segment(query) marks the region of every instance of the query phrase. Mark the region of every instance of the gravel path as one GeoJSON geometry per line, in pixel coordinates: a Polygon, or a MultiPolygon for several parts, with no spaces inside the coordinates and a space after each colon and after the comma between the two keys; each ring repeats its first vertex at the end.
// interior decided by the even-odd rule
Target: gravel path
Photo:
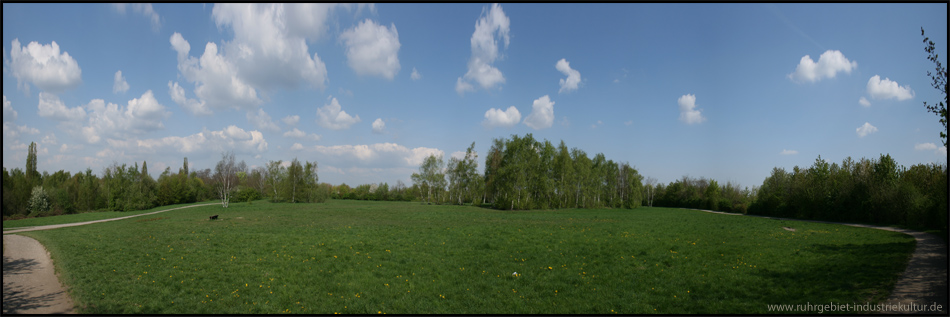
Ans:
{"type": "MultiPolygon", "coordinates": [[[[899,232],[913,236],[916,241],[916,247],[905,271],[898,280],[892,293],[882,304],[892,306],[878,312],[892,314],[899,313],[948,314],[948,245],[939,237],[932,234],[907,229],[860,224],[807,220],[750,215],[750,216],[779,220],[801,221],[844,225],[899,232]],[[906,311],[913,306],[930,308],[935,304],[943,308],[937,311],[906,311]]],[[[742,215],[705,210],[699,210],[712,213],[731,215],[742,215]]]]}
{"type": "Polygon", "coordinates": [[[74,305],[67,293],[57,278],[49,253],[37,240],[27,237],[8,233],[51,229],[83,225],[149,215],[167,211],[193,207],[212,205],[217,203],[187,206],[130,216],[75,223],[20,228],[3,232],[3,287],[2,314],[53,314],[74,313],[74,305]]]}

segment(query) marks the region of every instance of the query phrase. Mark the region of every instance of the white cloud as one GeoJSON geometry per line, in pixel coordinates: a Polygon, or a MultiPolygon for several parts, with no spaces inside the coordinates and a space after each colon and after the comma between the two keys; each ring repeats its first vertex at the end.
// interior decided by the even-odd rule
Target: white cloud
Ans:
{"type": "Polygon", "coordinates": [[[499,109],[491,108],[484,114],[485,120],[482,122],[485,126],[490,128],[495,127],[512,127],[520,121],[521,115],[515,106],[510,106],[507,110],[503,111],[499,109]]]}
{"type": "Polygon", "coordinates": [[[550,100],[549,95],[545,95],[533,101],[532,111],[525,119],[523,123],[534,129],[537,130],[548,128],[552,126],[555,117],[553,108],[554,102],[550,100]]]}
{"type": "MultiPolygon", "coordinates": [[[[300,139],[307,138],[308,134],[296,128],[293,129],[285,132],[283,135],[285,137],[295,138],[300,139]]],[[[309,134],[309,139],[313,140],[314,141],[319,141],[321,138],[321,136],[316,134],[309,134]]]]}
{"type": "Polygon", "coordinates": [[[43,144],[50,144],[52,145],[57,143],[57,139],[55,135],[56,134],[51,132],[42,138],[40,142],[43,144]]]}
{"type": "Polygon", "coordinates": [[[125,14],[128,7],[131,6],[132,11],[141,14],[149,19],[152,28],[154,32],[158,32],[161,27],[161,17],[153,10],[152,4],[148,3],[134,3],[130,4],[122,3],[113,3],[113,7],[121,14],[125,14]]]}
{"type": "Polygon", "coordinates": [[[173,101],[180,106],[193,115],[200,116],[212,115],[212,111],[208,108],[203,100],[199,102],[198,100],[185,97],[185,90],[177,84],[179,83],[168,81],[169,93],[173,101]]]}
{"type": "Polygon", "coordinates": [[[123,76],[121,70],[120,70],[115,73],[114,78],[113,93],[125,92],[129,90],[130,87],[126,80],[123,76]]]}
{"type": "Polygon", "coordinates": [[[217,26],[222,29],[229,28],[233,31],[234,38],[223,45],[227,60],[235,66],[239,79],[257,88],[265,90],[275,87],[295,88],[302,83],[307,83],[312,87],[324,90],[328,81],[326,65],[316,53],[310,56],[307,40],[313,41],[322,37],[328,26],[327,21],[331,11],[339,5],[329,4],[291,4],[269,3],[263,4],[229,3],[215,5],[212,11],[213,18],[217,26]]]}
{"type": "Polygon", "coordinates": [[[303,149],[304,147],[299,143],[294,143],[290,148],[290,150],[294,151],[298,151],[303,149]]]}
{"type": "Polygon", "coordinates": [[[456,90],[460,95],[465,91],[474,89],[470,82],[473,81],[479,84],[483,89],[490,89],[499,84],[505,83],[505,79],[501,71],[492,65],[499,56],[499,44],[495,34],[503,40],[506,49],[510,41],[509,35],[510,21],[499,4],[495,3],[487,10],[483,10],[481,17],[476,21],[475,30],[471,38],[471,57],[468,63],[468,71],[463,77],[459,77],[456,86],[456,90]],[[465,81],[461,80],[464,76],[465,81]]]}
{"type": "Polygon", "coordinates": [[[262,108],[259,108],[256,113],[252,111],[248,111],[246,115],[247,120],[256,128],[261,130],[265,130],[275,132],[279,132],[280,128],[262,108]]]}
{"type": "Polygon", "coordinates": [[[344,145],[326,146],[318,145],[313,148],[316,152],[327,156],[331,161],[331,165],[335,165],[350,163],[355,159],[368,164],[389,167],[416,167],[420,165],[425,158],[430,155],[445,155],[442,150],[432,148],[420,147],[410,149],[404,146],[393,143],[378,143],[370,145],[344,145]]]}
{"type": "Polygon", "coordinates": [[[945,146],[941,146],[941,147],[937,149],[937,153],[942,157],[946,158],[947,156],[947,147],[945,146]]]}
{"type": "Polygon", "coordinates": [[[857,128],[856,131],[859,137],[863,137],[867,135],[875,132],[879,130],[878,129],[872,125],[867,122],[865,124],[857,128]]]}
{"type": "MultiPolygon", "coordinates": [[[[194,102],[184,101],[184,95],[183,90],[176,102],[188,109],[194,109],[193,113],[202,113],[208,110],[205,106],[215,109],[237,109],[250,110],[262,102],[257,96],[257,91],[238,76],[237,66],[222,55],[218,55],[218,46],[214,43],[208,42],[200,59],[188,55],[189,43],[177,32],[170,37],[171,46],[178,52],[178,69],[182,76],[189,82],[195,84],[194,92],[201,102],[194,102]]],[[[178,92],[172,92],[173,99],[178,92]]],[[[170,90],[176,90],[170,84],[170,90]]]]}
{"type": "Polygon", "coordinates": [[[819,81],[824,78],[834,78],[838,72],[842,71],[850,74],[851,70],[857,67],[857,62],[848,60],[839,50],[828,50],[821,54],[817,63],[812,60],[808,54],[802,57],[794,73],[788,74],[788,78],[798,82],[814,82],[819,81]]]}
{"type": "Polygon", "coordinates": [[[793,155],[798,154],[798,151],[796,150],[791,150],[783,149],[780,154],[783,155],[793,155]]]}
{"type": "Polygon", "coordinates": [[[126,138],[131,134],[141,134],[165,128],[162,120],[170,116],[170,112],[154,98],[152,91],[148,90],[140,97],[128,101],[127,105],[121,106],[111,103],[106,103],[101,99],[94,99],[84,106],[88,113],[88,124],[82,128],[81,132],[88,143],[98,143],[102,137],[111,138],[126,138]]]}
{"type": "Polygon", "coordinates": [[[372,124],[372,132],[378,134],[382,134],[384,131],[385,127],[385,123],[381,118],[377,118],[372,124]]]}
{"type": "Polygon", "coordinates": [[[48,45],[42,45],[34,41],[22,48],[18,39],[13,39],[11,48],[9,66],[13,74],[17,79],[18,87],[30,92],[28,84],[31,83],[42,90],[57,93],[76,87],[82,82],[81,75],[81,70],[76,60],[71,57],[66,51],[60,53],[60,46],[54,41],[48,45]]]}
{"type": "Polygon", "coordinates": [[[3,122],[12,122],[16,120],[18,115],[17,111],[15,111],[12,107],[11,101],[7,100],[7,96],[3,95],[3,102],[2,104],[3,110],[2,114],[3,118],[2,117],[3,122]]]}
{"type": "Polygon", "coordinates": [[[344,111],[342,109],[336,98],[331,98],[331,102],[322,107],[317,110],[317,117],[318,115],[317,123],[324,128],[335,130],[347,129],[353,124],[361,121],[358,115],[354,117],[348,114],[344,111]]]}
{"type": "Polygon", "coordinates": [[[861,97],[859,100],[859,104],[865,107],[870,107],[871,105],[871,104],[865,97],[861,97]]]}
{"type": "Polygon", "coordinates": [[[624,125],[629,126],[631,126],[633,123],[633,121],[631,120],[627,121],[626,122],[625,120],[624,125]]]}
{"type": "Polygon", "coordinates": [[[42,117],[48,118],[60,121],[81,121],[85,119],[86,115],[86,111],[80,107],[68,108],[65,105],[56,95],[44,92],[39,92],[38,114],[42,117]]]}
{"type": "Polygon", "coordinates": [[[457,80],[455,91],[460,95],[467,91],[474,91],[474,86],[467,82],[463,81],[461,77],[460,76],[457,80]]]}
{"type": "Polygon", "coordinates": [[[38,129],[29,127],[25,125],[21,126],[15,124],[11,122],[3,121],[3,127],[2,134],[4,142],[15,141],[20,135],[24,133],[33,135],[41,133],[38,129]]]}
{"type": "Polygon", "coordinates": [[[867,90],[870,96],[875,99],[896,99],[900,101],[913,98],[915,94],[910,88],[909,86],[901,86],[896,82],[892,81],[887,78],[881,80],[879,75],[875,75],[869,79],[867,86],[867,90]]]}
{"type": "Polygon", "coordinates": [[[414,67],[410,76],[411,79],[414,80],[418,80],[422,78],[422,75],[418,72],[416,68],[414,67]]]}
{"type": "Polygon", "coordinates": [[[236,154],[254,154],[266,151],[268,145],[261,132],[257,131],[246,131],[233,125],[218,131],[209,131],[205,129],[201,132],[184,137],[170,136],[157,139],[130,140],[122,140],[108,139],[109,146],[123,152],[128,151],[140,154],[169,153],[174,152],[185,154],[217,155],[221,152],[228,150],[234,150],[236,154]]]}
{"type": "Polygon", "coordinates": [[[578,90],[578,85],[581,81],[581,77],[580,72],[576,70],[571,68],[569,64],[566,60],[562,58],[555,65],[557,70],[561,72],[568,77],[565,79],[559,79],[560,86],[559,93],[566,91],[578,90]]]}
{"type": "Polygon", "coordinates": [[[344,31],[340,36],[346,47],[346,53],[348,64],[358,75],[373,75],[392,80],[401,68],[398,58],[398,52],[401,45],[398,38],[398,31],[393,23],[389,28],[377,24],[370,19],[366,19],[353,28],[344,31]]]}
{"type": "Polygon", "coordinates": [[[596,129],[598,127],[603,125],[603,124],[602,120],[598,120],[597,122],[591,125],[592,130],[593,129],[596,129]]]}
{"type": "Polygon", "coordinates": [[[465,158],[466,152],[462,151],[454,151],[450,156],[450,158],[463,159],[465,158]]]}
{"type": "Polygon", "coordinates": [[[289,115],[291,116],[284,117],[282,120],[284,123],[290,126],[295,126],[299,123],[300,117],[297,115],[289,115]]]}
{"type": "Polygon", "coordinates": [[[937,148],[936,144],[932,143],[923,143],[919,144],[916,144],[915,146],[915,150],[936,150],[937,148]]]}
{"type": "Polygon", "coordinates": [[[696,99],[695,95],[689,94],[681,96],[678,100],[678,102],[681,114],[679,119],[687,124],[691,124],[704,122],[707,119],[701,115],[701,110],[696,109],[696,99]]]}

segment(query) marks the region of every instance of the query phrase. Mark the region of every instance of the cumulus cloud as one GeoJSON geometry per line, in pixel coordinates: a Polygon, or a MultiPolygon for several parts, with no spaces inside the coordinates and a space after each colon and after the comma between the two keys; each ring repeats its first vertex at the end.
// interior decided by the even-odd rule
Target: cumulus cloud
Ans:
{"type": "Polygon", "coordinates": [[[521,115],[515,106],[510,106],[507,110],[503,111],[499,109],[491,108],[484,114],[485,120],[482,122],[485,126],[490,128],[495,127],[511,127],[517,124],[521,120],[521,115]]]}
{"type": "Polygon", "coordinates": [[[290,126],[295,126],[299,123],[300,117],[297,115],[289,115],[291,116],[284,117],[282,120],[284,123],[290,126]]]}
{"type": "Polygon", "coordinates": [[[193,115],[200,116],[212,115],[212,111],[207,106],[205,102],[190,98],[186,98],[184,89],[175,82],[168,81],[169,93],[173,101],[180,106],[193,115]]]}
{"type": "Polygon", "coordinates": [[[900,101],[913,98],[915,94],[914,93],[909,86],[900,86],[897,82],[889,80],[888,78],[881,80],[879,75],[875,75],[870,78],[867,84],[867,90],[870,96],[875,99],[896,99],[900,101]]]}
{"type": "Polygon", "coordinates": [[[86,111],[80,107],[68,108],[65,105],[56,95],[44,92],[39,93],[38,113],[41,117],[53,119],[59,121],[81,121],[85,119],[86,115],[86,111]]]}
{"type": "Polygon", "coordinates": [[[346,47],[346,55],[349,66],[359,75],[373,75],[392,80],[401,68],[398,58],[398,52],[401,45],[398,38],[398,33],[394,24],[388,28],[371,20],[366,19],[354,27],[343,32],[340,37],[346,47]]]}
{"type": "Polygon", "coordinates": [[[290,150],[295,151],[303,150],[305,148],[299,143],[294,143],[290,148],[290,150]]]}
{"type": "Polygon", "coordinates": [[[193,102],[185,100],[183,89],[179,91],[169,83],[173,98],[178,103],[187,109],[193,109],[192,113],[201,114],[211,111],[207,107],[215,109],[236,109],[251,110],[262,102],[258,99],[256,89],[238,77],[236,65],[218,53],[218,49],[215,43],[208,42],[200,59],[189,55],[190,44],[177,32],[171,36],[170,41],[172,48],[178,52],[178,70],[188,82],[195,84],[194,94],[201,100],[193,102]]]}
{"type": "Polygon", "coordinates": [[[129,90],[130,87],[126,80],[123,76],[121,70],[120,70],[115,73],[114,78],[113,93],[125,92],[129,90]]]}
{"type": "Polygon", "coordinates": [[[308,138],[314,141],[319,141],[321,138],[321,136],[316,134],[308,134],[296,128],[293,129],[288,131],[286,131],[283,135],[284,137],[288,137],[292,138],[301,139],[308,138]]]}
{"type": "Polygon", "coordinates": [[[327,29],[327,21],[331,11],[340,6],[331,4],[230,3],[215,5],[212,11],[213,19],[219,28],[232,30],[235,38],[223,44],[227,60],[234,65],[239,78],[257,88],[266,90],[276,87],[294,88],[304,82],[315,88],[324,90],[328,81],[326,65],[316,53],[310,55],[306,39],[315,40],[321,38],[327,29]]]}
{"type": "Polygon", "coordinates": [[[802,57],[799,64],[794,72],[787,76],[792,80],[798,82],[817,82],[824,78],[834,78],[838,72],[845,72],[850,74],[851,70],[857,67],[857,62],[848,60],[839,50],[828,50],[821,54],[817,63],[812,60],[808,54],[802,57]]]}
{"type": "Polygon", "coordinates": [[[411,79],[414,80],[418,80],[422,78],[422,75],[418,72],[416,68],[414,67],[410,76],[411,79]]]}
{"type": "Polygon", "coordinates": [[[556,64],[556,69],[568,77],[565,79],[559,79],[560,86],[559,93],[566,91],[572,91],[578,89],[578,85],[581,81],[581,77],[580,72],[576,70],[571,68],[569,64],[566,59],[561,58],[556,64]]]}
{"type": "Polygon", "coordinates": [[[98,143],[103,137],[120,139],[126,138],[131,134],[141,134],[165,128],[162,120],[170,116],[170,112],[154,98],[152,91],[148,90],[141,97],[130,100],[125,106],[105,102],[101,99],[94,99],[84,106],[88,113],[88,124],[80,130],[88,143],[98,143]]]}
{"type": "Polygon", "coordinates": [[[280,128],[262,108],[259,108],[256,113],[253,111],[248,111],[246,115],[248,121],[256,128],[261,130],[265,130],[275,132],[279,132],[280,128]]]}
{"type": "Polygon", "coordinates": [[[261,132],[257,131],[246,131],[233,125],[218,131],[209,131],[205,129],[201,132],[184,137],[172,136],[154,139],[141,139],[119,140],[111,139],[107,141],[110,147],[123,151],[128,151],[143,154],[166,153],[175,152],[185,154],[217,155],[225,150],[234,150],[236,154],[254,154],[266,151],[268,145],[261,132]]]}
{"type": "Polygon", "coordinates": [[[945,146],[941,146],[941,147],[937,149],[937,153],[942,157],[946,158],[947,156],[947,147],[945,146]]]}
{"type": "Polygon", "coordinates": [[[783,155],[793,155],[798,154],[798,151],[796,150],[791,150],[783,149],[780,154],[783,155]]]}
{"type": "Polygon", "coordinates": [[[150,21],[153,32],[158,32],[161,27],[162,21],[161,17],[153,10],[152,4],[148,3],[133,3],[129,4],[123,3],[114,3],[113,6],[119,13],[124,14],[126,13],[128,8],[131,8],[132,11],[140,14],[146,17],[150,21]]]}
{"type": "Polygon", "coordinates": [[[13,39],[11,46],[9,66],[15,78],[17,78],[18,87],[28,92],[30,83],[44,91],[58,93],[78,86],[81,82],[81,70],[76,60],[64,51],[60,54],[60,47],[55,41],[47,45],[42,45],[34,41],[22,48],[18,39],[13,39]]]}
{"type": "Polygon", "coordinates": [[[499,4],[495,3],[487,10],[483,10],[481,17],[476,21],[475,30],[471,38],[471,57],[468,63],[468,72],[457,80],[456,91],[460,94],[466,91],[475,90],[471,82],[477,83],[481,88],[489,89],[506,81],[501,71],[492,65],[500,56],[497,35],[503,42],[506,49],[510,41],[509,35],[510,21],[499,4]]]}
{"type": "Polygon", "coordinates": [[[415,167],[419,166],[428,155],[444,155],[444,151],[433,148],[419,147],[410,149],[404,146],[393,143],[379,143],[369,145],[342,145],[326,146],[318,145],[313,148],[316,152],[325,155],[338,162],[348,162],[355,159],[365,163],[390,167],[394,166],[415,167]]]}
{"type": "Polygon", "coordinates": [[[534,129],[538,130],[551,127],[553,124],[555,115],[553,108],[554,102],[550,100],[549,96],[546,95],[534,100],[532,107],[532,111],[525,119],[523,123],[534,129]]]}
{"type": "Polygon", "coordinates": [[[861,97],[859,100],[859,104],[865,107],[870,107],[871,103],[864,97],[861,97]]]}
{"type": "Polygon", "coordinates": [[[317,123],[324,128],[335,130],[347,129],[353,124],[361,121],[358,115],[354,117],[343,111],[336,98],[331,97],[331,101],[327,104],[317,110],[317,123]]]}
{"type": "Polygon", "coordinates": [[[385,127],[385,123],[381,118],[377,118],[372,124],[372,132],[378,134],[382,134],[384,131],[385,127]]]}
{"type": "Polygon", "coordinates": [[[932,143],[923,143],[919,144],[916,144],[915,146],[915,150],[936,150],[937,148],[936,144],[932,143]]]}
{"type": "Polygon", "coordinates": [[[16,120],[18,115],[17,111],[12,108],[12,103],[7,99],[5,95],[3,95],[3,101],[2,105],[3,109],[2,116],[3,114],[2,122],[12,122],[16,120]]]}
{"type": "Polygon", "coordinates": [[[701,115],[701,110],[696,109],[696,99],[695,95],[689,94],[681,96],[678,100],[680,111],[680,120],[688,124],[700,123],[705,121],[707,119],[701,115]]]}
{"type": "Polygon", "coordinates": [[[857,128],[856,131],[859,137],[863,137],[867,135],[875,132],[879,130],[878,129],[869,123],[867,121],[865,124],[857,128]]]}

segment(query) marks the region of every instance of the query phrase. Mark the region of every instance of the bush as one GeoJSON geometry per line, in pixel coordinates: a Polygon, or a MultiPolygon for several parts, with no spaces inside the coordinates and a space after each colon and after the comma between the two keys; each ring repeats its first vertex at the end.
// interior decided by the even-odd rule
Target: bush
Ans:
{"type": "Polygon", "coordinates": [[[45,216],[49,212],[50,208],[49,197],[45,190],[42,186],[35,186],[32,190],[30,198],[28,204],[29,217],[45,216]]]}
{"type": "Polygon", "coordinates": [[[233,201],[241,202],[250,201],[256,200],[261,198],[259,192],[253,188],[249,187],[242,187],[241,189],[234,193],[233,197],[233,201]]]}

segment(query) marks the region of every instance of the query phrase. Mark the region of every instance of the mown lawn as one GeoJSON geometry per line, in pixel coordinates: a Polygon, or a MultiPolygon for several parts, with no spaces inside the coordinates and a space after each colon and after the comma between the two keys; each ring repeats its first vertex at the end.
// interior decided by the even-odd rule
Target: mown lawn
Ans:
{"type": "Polygon", "coordinates": [[[560,313],[579,314],[704,313],[768,313],[767,304],[863,303],[884,300],[904,268],[916,242],[901,233],[836,225],[711,214],[699,211],[661,208],[535,211],[501,211],[475,207],[422,205],[418,203],[332,200],[323,204],[234,203],[226,211],[219,206],[196,207],[112,222],[25,233],[46,245],[81,313],[264,313],[560,313]],[[207,220],[212,214],[220,214],[220,221],[207,220]]]}

